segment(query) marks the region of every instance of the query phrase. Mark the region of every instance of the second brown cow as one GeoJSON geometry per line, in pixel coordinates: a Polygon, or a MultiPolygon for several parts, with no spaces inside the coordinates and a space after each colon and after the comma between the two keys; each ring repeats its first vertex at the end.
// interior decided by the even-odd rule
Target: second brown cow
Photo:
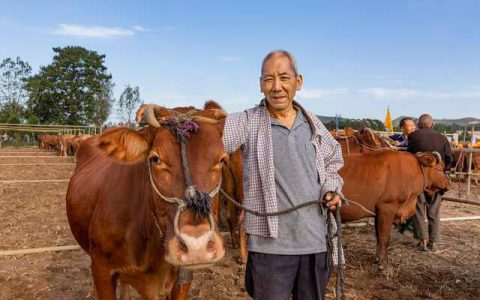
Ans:
{"type": "Polygon", "coordinates": [[[341,213],[343,222],[348,222],[375,215],[375,229],[377,240],[377,257],[381,270],[388,265],[387,249],[393,223],[402,223],[415,213],[416,201],[418,195],[423,191],[430,194],[448,191],[451,186],[450,181],[444,171],[444,165],[439,156],[431,153],[422,153],[415,155],[406,152],[388,151],[383,151],[348,155],[344,157],[345,165],[339,172],[344,180],[343,193],[351,202],[349,206],[342,206],[341,213]]]}

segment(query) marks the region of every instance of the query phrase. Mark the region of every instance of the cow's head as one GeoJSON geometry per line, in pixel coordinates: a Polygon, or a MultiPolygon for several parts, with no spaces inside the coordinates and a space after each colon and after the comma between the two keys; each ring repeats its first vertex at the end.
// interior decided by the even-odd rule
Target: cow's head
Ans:
{"type": "Polygon", "coordinates": [[[358,130],[356,137],[360,143],[368,148],[373,149],[381,148],[384,146],[381,139],[371,128],[367,127],[363,127],[358,130]]]}
{"type": "Polygon", "coordinates": [[[148,216],[162,236],[165,260],[173,265],[196,267],[216,262],[224,256],[225,250],[216,222],[218,209],[218,191],[221,183],[222,165],[227,156],[222,143],[222,133],[226,114],[216,102],[207,102],[203,110],[188,108],[167,109],[156,105],[142,105],[137,113],[137,120],[143,127],[138,132],[125,128],[119,128],[112,131],[111,141],[98,145],[112,156],[125,162],[137,162],[143,160],[146,172],[146,183],[149,197],[149,207],[151,211],[148,216]]]}
{"type": "Polygon", "coordinates": [[[441,192],[443,193],[451,189],[451,183],[450,179],[444,171],[445,166],[440,154],[437,152],[420,152],[416,154],[416,155],[422,169],[424,181],[424,191],[428,194],[433,196],[436,192],[441,192]]]}

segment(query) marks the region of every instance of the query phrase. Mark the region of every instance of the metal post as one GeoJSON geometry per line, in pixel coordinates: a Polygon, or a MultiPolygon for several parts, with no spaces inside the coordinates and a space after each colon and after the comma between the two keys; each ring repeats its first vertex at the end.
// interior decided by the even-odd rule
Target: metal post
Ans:
{"type": "MultiPolygon", "coordinates": [[[[471,175],[473,156],[473,152],[470,152],[468,159],[467,184],[467,196],[471,195],[470,194],[471,186],[471,175]]],[[[472,126],[471,136],[470,149],[473,149],[474,135],[474,126],[472,126]]]]}

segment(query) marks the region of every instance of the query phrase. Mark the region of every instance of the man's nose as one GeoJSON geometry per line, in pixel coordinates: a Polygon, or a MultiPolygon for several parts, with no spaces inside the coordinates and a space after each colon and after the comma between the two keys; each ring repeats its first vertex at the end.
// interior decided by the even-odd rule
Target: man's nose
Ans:
{"type": "Polygon", "coordinates": [[[280,91],[282,90],[281,85],[281,83],[279,79],[274,79],[272,89],[274,91],[280,91]]]}

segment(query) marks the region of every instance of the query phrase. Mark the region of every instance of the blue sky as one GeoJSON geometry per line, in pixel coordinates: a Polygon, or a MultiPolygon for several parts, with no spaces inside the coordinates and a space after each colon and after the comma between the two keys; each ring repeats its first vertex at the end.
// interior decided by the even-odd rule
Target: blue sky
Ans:
{"type": "Polygon", "coordinates": [[[106,64],[116,85],[115,94],[117,98],[126,84],[139,85],[142,100],[167,106],[192,105],[201,106],[206,99],[215,99],[229,112],[239,111],[254,105],[262,98],[258,84],[261,60],[270,50],[283,49],[291,51],[297,58],[300,72],[304,75],[304,87],[296,97],[304,106],[318,114],[332,116],[338,113],[346,117],[383,119],[388,105],[394,118],[403,115],[417,116],[427,111],[437,118],[480,117],[480,1],[443,0],[367,1],[133,1],[18,1],[2,1],[0,13],[0,59],[19,56],[31,64],[35,73],[43,66],[51,63],[53,55],[52,47],[72,45],[79,45],[106,55],[106,64]]]}

